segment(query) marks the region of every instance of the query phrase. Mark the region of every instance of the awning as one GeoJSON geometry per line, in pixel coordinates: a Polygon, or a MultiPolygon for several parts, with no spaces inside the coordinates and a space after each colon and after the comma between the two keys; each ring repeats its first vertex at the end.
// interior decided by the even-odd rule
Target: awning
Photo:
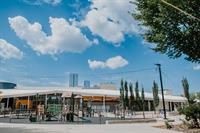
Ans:
{"type": "Polygon", "coordinates": [[[77,95],[73,98],[77,99],[81,99],[83,97],[81,95],[77,95]]]}

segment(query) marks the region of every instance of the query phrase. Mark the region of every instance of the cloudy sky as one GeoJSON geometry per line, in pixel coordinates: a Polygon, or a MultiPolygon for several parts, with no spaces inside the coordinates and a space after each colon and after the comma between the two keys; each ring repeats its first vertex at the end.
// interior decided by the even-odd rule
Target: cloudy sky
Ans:
{"type": "Polygon", "coordinates": [[[144,32],[143,27],[139,26],[137,21],[134,20],[128,12],[136,12],[134,5],[130,4],[128,0],[49,0],[3,0],[0,5],[0,79],[16,82],[21,85],[30,86],[68,86],[68,78],[70,72],[75,72],[79,74],[79,84],[82,85],[84,80],[90,80],[92,85],[104,82],[113,82],[118,86],[119,82],[122,78],[132,82],[139,81],[140,85],[144,87],[146,91],[150,91],[154,79],[159,83],[158,73],[155,67],[154,63],[161,63],[162,65],[164,84],[165,88],[172,89],[175,94],[182,94],[181,79],[187,76],[192,91],[198,91],[200,87],[199,81],[200,75],[200,65],[191,63],[181,58],[174,60],[170,59],[165,55],[161,55],[152,51],[151,48],[155,44],[150,44],[144,41],[140,35],[144,32]]]}

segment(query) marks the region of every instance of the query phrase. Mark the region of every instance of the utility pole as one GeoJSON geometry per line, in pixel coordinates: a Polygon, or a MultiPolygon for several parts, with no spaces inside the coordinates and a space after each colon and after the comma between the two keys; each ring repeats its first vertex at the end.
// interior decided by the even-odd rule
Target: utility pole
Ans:
{"type": "Polygon", "coordinates": [[[166,117],[166,111],[165,104],[164,93],[163,86],[162,77],[161,68],[161,64],[154,64],[158,67],[159,71],[160,82],[161,88],[162,97],[163,107],[164,115],[164,119],[168,119],[166,117]]]}

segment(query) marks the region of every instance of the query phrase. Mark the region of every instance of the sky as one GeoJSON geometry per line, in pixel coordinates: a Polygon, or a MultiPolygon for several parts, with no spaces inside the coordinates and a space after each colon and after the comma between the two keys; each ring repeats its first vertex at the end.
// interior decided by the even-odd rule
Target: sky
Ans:
{"type": "Polygon", "coordinates": [[[92,85],[103,83],[114,83],[119,89],[120,80],[123,79],[134,84],[137,80],[142,88],[142,85],[146,91],[151,91],[152,83],[154,79],[159,84],[159,76],[155,64],[159,62],[162,66],[162,72],[164,88],[172,90],[174,94],[182,94],[181,79],[186,76],[190,84],[190,90],[193,92],[199,91],[200,86],[199,82],[200,76],[200,65],[189,62],[182,58],[176,59],[171,59],[164,55],[155,52],[151,49],[156,44],[151,44],[143,40],[141,35],[144,31],[144,27],[141,27],[137,21],[133,19],[129,12],[136,12],[135,6],[129,3],[129,0],[1,0],[0,9],[0,80],[11,81],[23,86],[68,86],[69,73],[79,73],[79,85],[83,85],[83,80],[90,80],[92,85]]]}

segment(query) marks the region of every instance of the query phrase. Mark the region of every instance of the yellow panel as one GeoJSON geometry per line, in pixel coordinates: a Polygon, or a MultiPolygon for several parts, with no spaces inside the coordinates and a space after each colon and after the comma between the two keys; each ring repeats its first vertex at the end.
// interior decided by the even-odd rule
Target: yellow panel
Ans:
{"type": "Polygon", "coordinates": [[[28,106],[30,108],[28,109],[32,109],[32,101],[30,99],[28,103],[28,100],[17,100],[16,103],[15,107],[17,108],[15,109],[20,109],[20,104],[23,104],[28,106]],[[28,104],[29,104],[30,105],[28,105],[28,104]]]}

